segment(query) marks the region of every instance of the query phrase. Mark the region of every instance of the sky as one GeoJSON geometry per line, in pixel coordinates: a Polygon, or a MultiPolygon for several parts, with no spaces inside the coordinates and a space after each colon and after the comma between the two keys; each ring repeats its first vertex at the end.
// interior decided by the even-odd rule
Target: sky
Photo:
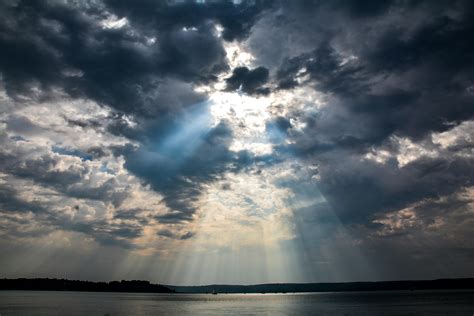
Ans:
{"type": "Polygon", "coordinates": [[[191,285],[218,283],[247,284],[274,282],[327,282],[474,277],[474,41],[474,9],[472,1],[251,1],[155,1],[149,0],[33,1],[5,0],[0,5],[0,277],[51,277],[96,280],[144,279],[164,284],[191,285]]]}

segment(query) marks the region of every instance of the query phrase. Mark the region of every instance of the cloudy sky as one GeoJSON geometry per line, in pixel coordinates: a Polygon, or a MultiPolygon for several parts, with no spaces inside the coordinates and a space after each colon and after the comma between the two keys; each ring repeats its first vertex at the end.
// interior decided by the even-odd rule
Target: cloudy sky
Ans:
{"type": "Polygon", "coordinates": [[[61,277],[92,280],[143,279],[169,284],[305,282],[473,277],[474,247],[474,12],[472,1],[149,1],[6,1],[0,3],[0,254],[1,277],[61,277]]]}

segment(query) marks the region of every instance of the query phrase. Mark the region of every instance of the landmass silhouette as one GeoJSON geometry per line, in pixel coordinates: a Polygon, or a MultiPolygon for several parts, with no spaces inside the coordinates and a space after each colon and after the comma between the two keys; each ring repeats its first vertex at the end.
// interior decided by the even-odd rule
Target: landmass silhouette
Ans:
{"type": "Polygon", "coordinates": [[[474,289],[474,278],[452,279],[422,280],[387,281],[367,282],[323,283],[278,283],[247,285],[234,285],[218,284],[195,286],[180,286],[153,284],[148,281],[137,280],[125,281],[98,282],[75,280],[60,279],[38,278],[26,279],[28,278],[8,279],[0,279],[0,290],[23,290],[54,291],[74,291],[97,292],[131,292],[154,293],[282,293],[305,292],[327,292],[360,291],[427,290],[463,290],[474,289]]]}
{"type": "Polygon", "coordinates": [[[73,291],[96,292],[134,292],[157,293],[174,293],[174,290],[171,289],[162,285],[152,284],[148,281],[137,280],[125,281],[98,282],[75,280],[60,279],[38,278],[31,279],[23,278],[17,279],[0,279],[0,290],[27,290],[50,291],[73,291]]]}

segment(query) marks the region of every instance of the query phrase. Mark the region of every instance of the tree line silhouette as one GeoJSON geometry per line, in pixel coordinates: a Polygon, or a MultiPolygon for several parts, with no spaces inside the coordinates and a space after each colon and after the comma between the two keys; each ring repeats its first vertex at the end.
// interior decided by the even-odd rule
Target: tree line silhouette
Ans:
{"type": "Polygon", "coordinates": [[[152,284],[148,281],[137,280],[125,281],[98,282],[75,280],[59,279],[39,278],[29,279],[25,278],[13,279],[0,279],[0,290],[28,290],[51,291],[74,291],[97,292],[134,292],[157,293],[174,293],[174,290],[159,284],[152,284]]]}

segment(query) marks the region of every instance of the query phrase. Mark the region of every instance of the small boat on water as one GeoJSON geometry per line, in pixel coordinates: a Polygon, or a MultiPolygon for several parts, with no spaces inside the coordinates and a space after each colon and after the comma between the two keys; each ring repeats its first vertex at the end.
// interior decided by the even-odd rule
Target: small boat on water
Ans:
{"type": "Polygon", "coordinates": [[[212,292],[212,295],[217,295],[218,294],[214,289],[212,292]]]}

